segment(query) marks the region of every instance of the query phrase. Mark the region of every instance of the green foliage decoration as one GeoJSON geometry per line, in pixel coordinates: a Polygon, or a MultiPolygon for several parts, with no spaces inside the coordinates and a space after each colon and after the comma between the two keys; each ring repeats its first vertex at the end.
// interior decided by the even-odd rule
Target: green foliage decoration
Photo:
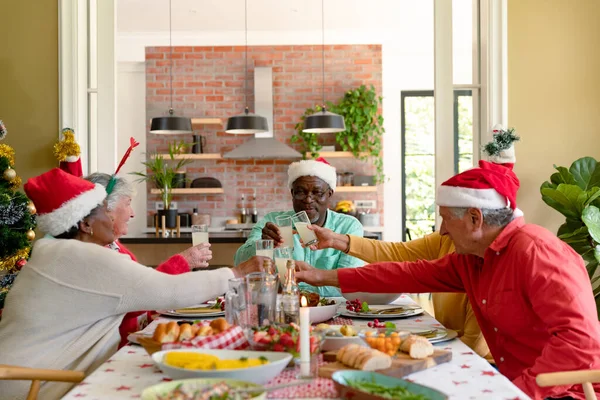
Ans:
{"type": "Polygon", "coordinates": [[[600,318],[600,175],[600,164],[593,157],[583,157],[573,162],[570,167],[554,166],[557,172],[551,175],[550,180],[543,183],[540,189],[544,202],[565,216],[566,220],[564,224],[560,226],[557,233],[558,237],[573,248],[584,260],[590,280],[600,318]]]}

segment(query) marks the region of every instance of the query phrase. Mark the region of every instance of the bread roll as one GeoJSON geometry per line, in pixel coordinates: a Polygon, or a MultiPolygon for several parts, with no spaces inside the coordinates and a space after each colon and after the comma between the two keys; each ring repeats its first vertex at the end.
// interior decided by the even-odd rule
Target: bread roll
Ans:
{"type": "Polygon", "coordinates": [[[336,357],[338,361],[349,367],[368,371],[374,371],[376,370],[390,368],[392,364],[392,358],[389,356],[377,350],[355,344],[351,344],[343,347],[338,352],[336,357]]]}
{"type": "Polygon", "coordinates": [[[210,325],[215,333],[220,333],[226,330],[230,327],[227,321],[223,318],[219,318],[212,321],[211,321],[210,325]]]}
{"type": "Polygon", "coordinates": [[[434,351],[433,345],[425,338],[420,336],[412,335],[400,343],[400,350],[408,354],[411,358],[416,359],[423,359],[428,357],[432,355],[434,351]]]}
{"type": "Polygon", "coordinates": [[[199,328],[199,329],[196,336],[209,336],[213,334],[213,328],[212,328],[208,325],[204,325],[199,328]]]}
{"type": "Polygon", "coordinates": [[[178,341],[181,341],[188,340],[194,337],[193,331],[192,330],[192,326],[189,324],[182,324],[180,327],[180,331],[178,341]]]}
{"type": "Polygon", "coordinates": [[[158,324],[158,325],[154,333],[153,338],[160,343],[165,343],[174,342],[178,340],[180,331],[180,328],[177,322],[170,322],[166,324],[158,324]]]}

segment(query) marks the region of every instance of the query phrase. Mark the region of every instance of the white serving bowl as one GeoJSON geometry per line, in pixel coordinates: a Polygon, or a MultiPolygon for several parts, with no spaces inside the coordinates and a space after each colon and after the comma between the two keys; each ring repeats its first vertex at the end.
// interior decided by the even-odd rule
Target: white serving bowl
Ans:
{"type": "Polygon", "coordinates": [[[335,301],[335,304],[327,306],[308,307],[310,308],[309,316],[311,324],[323,322],[328,320],[332,318],[337,314],[338,310],[340,304],[338,300],[331,299],[335,301]]]}
{"type": "MultiPolygon", "coordinates": [[[[328,336],[326,332],[336,331],[339,333],[342,326],[340,325],[330,325],[328,329],[321,331],[324,335],[323,336],[324,339],[321,348],[322,351],[333,351],[338,350],[343,347],[350,344],[357,344],[363,346],[368,346],[361,337],[357,336],[328,336]]],[[[357,327],[352,327],[357,331],[357,327]]]]}
{"type": "Polygon", "coordinates": [[[241,380],[259,384],[264,384],[279,374],[288,364],[292,358],[291,354],[284,352],[265,352],[257,351],[225,350],[190,348],[180,349],[160,351],[152,354],[152,359],[157,366],[169,377],[173,379],[202,378],[224,378],[241,380]],[[260,366],[242,369],[204,370],[195,370],[169,366],[163,362],[165,355],[170,352],[193,352],[217,356],[221,359],[239,359],[243,357],[250,358],[257,358],[264,357],[270,362],[260,366]]]}
{"type": "Polygon", "coordinates": [[[250,400],[261,400],[266,398],[266,391],[260,392],[261,386],[253,383],[237,380],[215,378],[213,379],[193,379],[179,380],[161,383],[147,388],[143,391],[141,396],[142,400],[159,400],[181,385],[181,388],[187,392],[191,392],[222,382],[233,388],[247,388],[256,387],[258,394],[250,400]]]}
{"type": "Polygon", "coordinates": [[[385,294],[379,293],[355,292],[351,293],[343,293],[344,298],[349,301],[353,301],[356,299],[360,299],[361,302],[366,302],[370,305],[386,305],[391,303],[398,299],[402,294],[393,294],[389,293],[385,294]]]}

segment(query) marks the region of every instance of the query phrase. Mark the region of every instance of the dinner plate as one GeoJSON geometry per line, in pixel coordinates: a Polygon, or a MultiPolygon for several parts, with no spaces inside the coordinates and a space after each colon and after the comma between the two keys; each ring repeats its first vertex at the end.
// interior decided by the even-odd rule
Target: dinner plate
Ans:
{"type": "MultiPolygon", "coordinates": [[[[425,337],[429,341],[433,344],[448,341],[453,339],[459,336],[457,332],[453,330],[444,328],[426,327],[404,326],[396,324],[396,328],[393,330],[400,332],[408,332],[411,334],[425,337]]],[[[361,333],[369,330],[373,331],[375,329],[369,328],[361,330],[361,333]]],[[[387,331],[384,328],[377,329],[375,330],[382,332],[387,331]]]]}
{"type": "Polygon", "coordinates": [[[381,311],[388,309],[397,309],[403,306],[391,305],[369,305],[370,311],[368,312],[361,312],[359,313],[345,309],[342,311],[341,315],[347,317],[354,318],[385,319],[392,319],[405,318],[415,316],[424,313],[424,309],[420,307],[416,307],[412,306],[403,307],[405,311],[400,311],[382,314],[376,312],[381,311]]]}
{"type": "Polygon", "coordinates": [[[215,309],[209,304],[203,304],[197,306],[186,308],[166,310],[156,310],[159,314],[173,317],[190,318],[217,317],[224,316],[225,312],[219,309],[215,309]]]}

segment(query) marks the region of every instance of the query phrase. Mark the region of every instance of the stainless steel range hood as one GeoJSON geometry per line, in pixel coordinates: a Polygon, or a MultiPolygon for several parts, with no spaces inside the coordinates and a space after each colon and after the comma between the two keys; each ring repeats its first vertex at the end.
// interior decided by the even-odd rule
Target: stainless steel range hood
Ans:
{"type": "Polygon", "coordinates": [[[223,155],[224,159],[249,159],[253,158],[272,159],[298,159],[302,158],[302,154],[290,147],[280,142],[273,137],[273,90],[272,67],[255,67],[254,76],[255,98],[255,113],[262,116],[266,117],[269,125],[269,132],[259,133],[235,149],[223,155]]]}

